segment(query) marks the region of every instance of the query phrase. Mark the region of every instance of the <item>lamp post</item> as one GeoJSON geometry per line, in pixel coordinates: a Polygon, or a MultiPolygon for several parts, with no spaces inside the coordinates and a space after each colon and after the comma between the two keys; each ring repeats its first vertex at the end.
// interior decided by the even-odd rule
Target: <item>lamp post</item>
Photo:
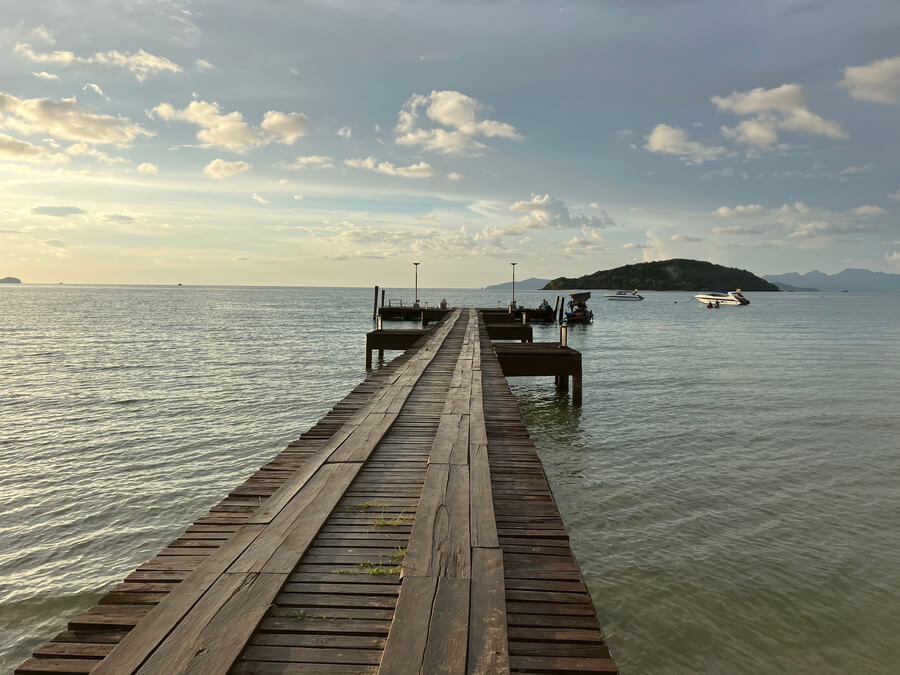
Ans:
{"type": "Polygon", "coordinates": [[[515,297],[515,267],[517,264],[517,262],[511,262],[512,270],[512,304],[513,308],[516,308],[515,297]]]}
{"type": "Polygon", "coordinates": [[[419,303],[417,287],[417,274],[419,262],[413,262],[414,267],[415,271],[415,302],[413,306],[418,307],[419,303]]]}

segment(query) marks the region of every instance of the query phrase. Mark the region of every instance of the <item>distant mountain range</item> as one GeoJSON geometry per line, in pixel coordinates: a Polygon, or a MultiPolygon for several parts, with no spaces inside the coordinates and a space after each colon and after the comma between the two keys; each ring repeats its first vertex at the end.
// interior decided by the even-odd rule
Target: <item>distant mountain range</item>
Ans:
{"type": "MultiPolygon", "coordinates": [[[[517,280],[516,283],[516,288],[523,290],[538,290],[543,289],[550,280],[532,277],[521,281],[517,280]]],[[[512,281],[493,285],[485,286],[483,290],[511,290],[512,286],[512,281]]]]}
{"type": "Polygon", "coordinates": [[[746,270],[718,265],[710,262],[686,259],[673,259],[628,265],[575,278],[560,277],[549,282],[545,289],[630,289],[667,291],[672,290],[690,291],[697,290],[728,290],[741,289],[745,291],[779,291],[778,287],[746,270]]]}
{"type": "Polygon", "coordinates": [[[810,288],[828,292],[833,291],[880,292],[900,292],[900,274],[892,274],[881,272],[874,272],[867,269],[849,268],[832,275],[823,273],[817,270],[804,274],[794,272],[776,275],[765,275],[765,279],[780,286],[784,284],[796,287],[810,288]]]}

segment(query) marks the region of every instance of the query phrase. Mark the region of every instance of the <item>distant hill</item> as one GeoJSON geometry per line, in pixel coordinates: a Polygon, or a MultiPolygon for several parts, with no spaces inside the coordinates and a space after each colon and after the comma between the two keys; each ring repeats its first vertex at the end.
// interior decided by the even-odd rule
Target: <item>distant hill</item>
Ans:
{"type": "MultiPolygon", "coordinates": [[[[523,290],[539,290],[544,288],[550,280],[532,277],[532,278],[516,281],[516,288],[523,290]]],[[[512,281],[498,284],[486,286],[483,290],[511,290],[512,286],[512,281]]]]}
{"type": "Polygon", "coordinates": [[[17,284],[18,284],[22,283],[20,279],[13,277],[3,277],[5,278],[0,278],[0,283],[17,284]]]}
{"type": "Polygon", "coordinates": [[[820,289],[808,287],[798,287],[782,282],[774,282],[777,287],[782,291],[789,292],[820,292],[820,289]]]}
{"type": "Polygon", "coordinates": [[[836,274],[828,275],[817,270],[804,274],[800,274],[795,272],[777,275],[766,275],[765,279],[778,284],[784,283],[796,286],[814,287],[823,291],[841,291],[845,290],[861,292],[900,292],[900,274],[892,274],[881,272],[874,272],[867,269],[849,268],[836,274]]]}
{"type": "Polygon", "coordinates": [[[628,265],[575,278],[560,277],[549,282],[545,288],[549,290],[568,289],[625,289],[654,290],[732,290],[739,288],[745,291],[779,291],[777,286],[745,270],[727,267],[708,262],[686,259],[672,259],[668,260],[628,265]]]}

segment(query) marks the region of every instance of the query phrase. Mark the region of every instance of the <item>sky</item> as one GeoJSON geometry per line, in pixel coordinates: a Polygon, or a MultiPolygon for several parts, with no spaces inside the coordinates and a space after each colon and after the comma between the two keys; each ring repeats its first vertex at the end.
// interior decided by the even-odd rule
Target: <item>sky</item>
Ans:
{"type": "Polygon", "coordinates": [[[894,0],[604,0],[373,0],[366,2],[39,0],[4,4],[0,43],[0,275],[48,283],[412,286],[415,261],[421,287],[477,287],[508,280],[515,261],[517,278],[575,276],[635,262],[681,257],[705,260],[766,274],[861,267],[900,274],[900,4],[894,0]]]}

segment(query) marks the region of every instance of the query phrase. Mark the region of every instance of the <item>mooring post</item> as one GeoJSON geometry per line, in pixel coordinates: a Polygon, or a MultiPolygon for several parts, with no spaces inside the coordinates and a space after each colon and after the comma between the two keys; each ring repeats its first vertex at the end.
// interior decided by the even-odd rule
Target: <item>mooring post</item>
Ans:
{"type": "Polygon", "coordinates": [[[523,325],[527,325],[527,313],[526,311],[522,311],[522,323],[523,325]]]}
{"type": "Polygon", "coordinates": [[[381,305],[383,308],[385,301],[385,291],[383,288],[381,291],[381,305]]]}
{"type": "Polygon", "coordinates": [[[378,311],[378,296],[379,286],[375,284],[375,289],[373,307],[373,320],[377,319],[378,311]]]}
{"type": "Polygon", "coordinates": [[[573,405],[582,406],[582,375],[580,369],[579,372],[572,375],[573,385],[572,400],[573,405]]]}
{"type": "Polygon", "coordinates": [[[560,339],[559,344],[560,348],[567,347],[567,325],[560,325],[560,339]]]}
{"type": "Polygon", "coordinates": [[[425,328],[427,324],[425,311],[423,310],[421,313],[421,324],[422,328],[425,328]]]}
{"type": "Polygon", "coordinates": [[[365,366],[367,370],[372,368],[372,357],[371,353],[372,351],[371,343],[371,339],[369,335],[366,336],[365,361],[365,366]]]}

